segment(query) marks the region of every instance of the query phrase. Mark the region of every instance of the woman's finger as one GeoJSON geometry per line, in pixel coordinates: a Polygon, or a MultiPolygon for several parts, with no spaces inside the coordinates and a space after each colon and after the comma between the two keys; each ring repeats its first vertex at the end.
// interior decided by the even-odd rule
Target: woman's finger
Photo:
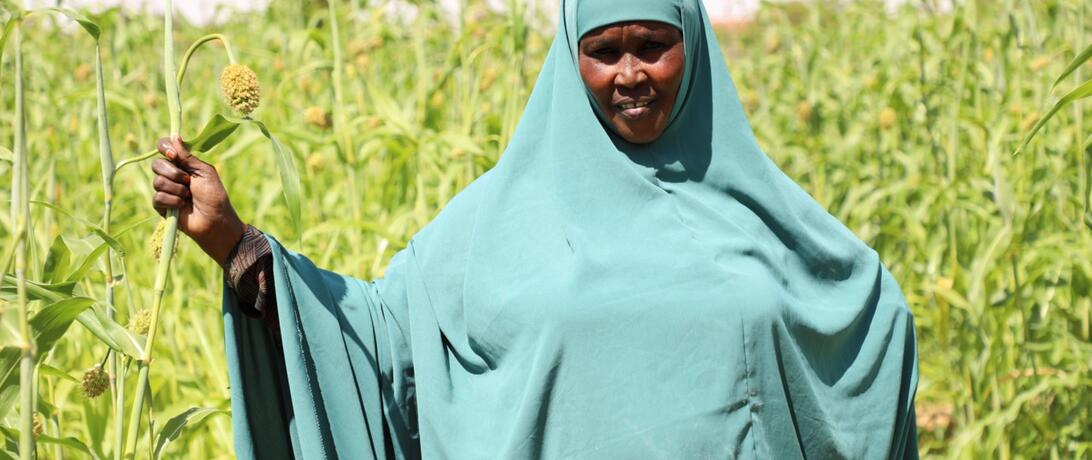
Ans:
{"type": "Polygon", "coordinates": [[[157,159],[152,164],[152,169],[156,174],[176,183],[185,184],[189,184],[190,180],[190,176],[181,169],[169,161],[162,159],[157,159]]]}
{"type": "Polygon", "coordinates": [[[161,137],[157,142],[157,150],[163,155],[169,159],[173,161],[177,158],[177,154],[175,151],[172,140],[168,137],[161,137]]]}
{"type": "Polygon", "coordinates": [[[153,198],[153,207],[163,207],[169,209],[177,209],[183,207],[185,200],[178,196],[163,192],[156,192],[153,198]]]}
{"type": "Polygon", "coordinates": [[[156,203],[153,202],[153,207],[158,214],[162,217],[166,217],[167,209],[167,208],[161,206],[156,203]]]}
{"type": "Polygon", "coordinates": [[[157,175],[153,181],[153,188],[157,191],[163,192],[178,196],[182,198],[186,198],[189,197],[189,189],[185,185],[172,181],[161,175],[157,175]]]}

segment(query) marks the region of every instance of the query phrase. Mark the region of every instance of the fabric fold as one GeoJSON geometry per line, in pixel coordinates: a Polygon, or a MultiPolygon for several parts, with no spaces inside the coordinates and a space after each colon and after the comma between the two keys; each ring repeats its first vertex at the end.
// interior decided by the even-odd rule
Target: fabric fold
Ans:
{"type": "MultiPolygon", "coordinates": [[[[307,258],[287,250],[270,237],[281,342],[279,347],[273,334],[261,321],[243,314],[230,290],[225,288],[224,311],[232,386],[232,403],[237,457],[242,458],[365,458],[386,459],[417,458],[416,435],[408,416],[412,402],[412,384],[403,375],[413,375],[408,360],[397,355],[408,353],[402,328],[380,292],[386,288],[396,292],[400,287],[380,281],[370,283],[318,269],[307,258]]],[[[405,309],[404,301],[394,307],[405,309]]]]}

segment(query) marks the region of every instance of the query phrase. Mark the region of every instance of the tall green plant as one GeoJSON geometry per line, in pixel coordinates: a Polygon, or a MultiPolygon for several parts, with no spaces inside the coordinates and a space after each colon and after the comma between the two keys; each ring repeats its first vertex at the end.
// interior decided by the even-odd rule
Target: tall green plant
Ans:
{"type": "Polygon", "coordinates": [[[30,222],[28,177],[29,173],[26,134],[26,122],[23,71],[22,36],[21,16],[15,19],[14,34],[14,81],[15,99],[13,128],[14,136],[14,158],[12,172],[11,220],[14,225],[14,251],[19,333],[21,354],[19,394],[20,414],[19,429],[20,433],[19,452],[20,460],[29,460],[34,457],[35,369],[36,350],[30,327],[30,318],[27,294],[27,269],[28,229],[30,222]]]}

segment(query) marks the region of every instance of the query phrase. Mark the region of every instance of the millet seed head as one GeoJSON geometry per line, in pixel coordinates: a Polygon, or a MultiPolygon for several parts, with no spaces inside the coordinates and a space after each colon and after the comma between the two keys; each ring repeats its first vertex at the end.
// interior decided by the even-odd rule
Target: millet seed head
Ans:
{"type": "Polygon", "coordinates": [[[40,413],[36,412],[33,415],[33,420],[32,433],[34,438],[36,439],[41,436],[44,432],[44,424],[41,417],[40,413]]]}
{"type": "Polygon", "coordinates": [[[80,82],[84,82],[88,80],[92,73],[92,65],[84,63],[75,68],[74,75],[76,80],[80,82]]]}
{"type": "Polygon", "coordinates": [[[317,152],[308,155],[306,163],[308,169],[313,172],[317,172],[321,171],[325,169],[326,161],[325,157],[321,154],[317,152]]]}
{"type": "Polygon", "coordinates": [[[305,122],[319,128],[325,129],[330,127],[330,116],[322,107],[316,106],[311,106],[304,111],[304,118],[305,122]]]}
{"type": "MultiPolygon", "coordinates": [[[[167,219],[161,219],[158,223],[149,241],[150,250],[157,261],[161,258],[163,239],[166,232],[167,224],[167,219]]],[[[178,242],[179,238],[175,237],[174,252],[172,255],[177,254],[178,242]]]]}
{"type": "Polygon", "coordinates": [[[879,115],[879,124],[882,129],[886,130],[892,128],[895,124],[897,120],[897,115],[894,109],[890,107],[886,107],[882,109],[879,115]]]}
{"type": "Polygon", "coordinates": [[[131,316],[128,325],[128,329],[132,332],[139,335],[147,335],[151,324],[151,310],[146,309],[139,310],[131,316]]]}
{"type": "Polygon", "coordinates": [[[797,106],[797,114],[799,118],[802,122],[807,123],[811,121],[814,114],[814,107],[810,102],[806,101],[800,101],[797,106]]]}
{"type": "Polygon", "coordinates": [[[226,103],[233,109],[244,116],[248,115],[260,105],[260,86],[256,75],[249,67],[239,64],[231,64],[226,67],[222,73],[219,80],[222,93],[226,103]]]}
{"type": "Polygon", "coordinates": [[[95,366],[85,371],[81,384],[82,393],[86,397],[90,399],[96,398],[102,394],[108,389],[109,383],[109,377],[106,371],[101,366],[95,366]]]}

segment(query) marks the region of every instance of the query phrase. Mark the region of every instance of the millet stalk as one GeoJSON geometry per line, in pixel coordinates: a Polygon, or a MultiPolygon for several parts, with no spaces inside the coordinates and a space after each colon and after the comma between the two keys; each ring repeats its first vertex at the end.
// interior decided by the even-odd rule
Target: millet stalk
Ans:
{"type": "Polygon", "coordinates": [[[29,217],[28,156],[26,141],[25,115],[21,39],[22,26],[21,17],[12,19],[18,21],[12,30],[13,35],[15,58],[15,79],[14,156],[12,183],[11,215],[15,230],[15,269],[19,333],[21,342],[20,385],[19,454],[21,460],[30,460],[34,457],[35,449],[33,432],[35,364],[35,346],[29,323],[26,271],[29,217]]]}
{"type": "MultiPolygon", "coordinates": [[[[161,247],[166,248],[162,252],[156,269],[150,325],[142,356],[138,363],[138,376],[133,406],[130,413],[129,430],[127,434],[126,451],[135,453],[139,431],[139,424],[144,405],[144,400],[148,391],[148,377],[164,292],[174,251],[178,221],[178,209],[171,209],[167,211],[165,235],[161,247]]],[[[164,20],[163,70],[170,124],[170,138],[180,138],[181,122],[180,101],[176,76],[176,70],[173,55],[173,9],[172,0],[165,0],[164,20]]]]}

